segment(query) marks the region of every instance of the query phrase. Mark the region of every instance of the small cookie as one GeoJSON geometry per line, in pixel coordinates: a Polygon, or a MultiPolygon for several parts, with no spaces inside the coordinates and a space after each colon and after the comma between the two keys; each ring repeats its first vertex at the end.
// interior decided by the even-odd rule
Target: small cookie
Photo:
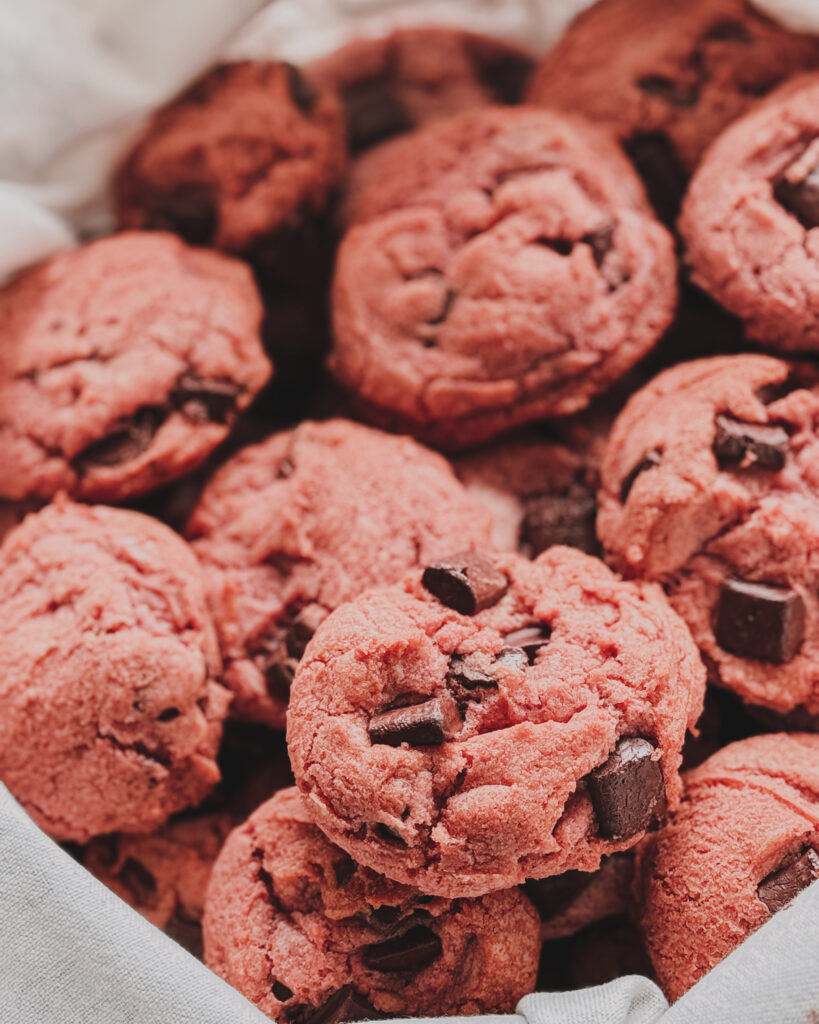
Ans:
{"type": "Polygon", "coordinates": [[[436,123],[377,150],[378,175],[370,163],[365,186],[352,192],[348,214],[360,222],[346,234],[338,254],[333,291],[334,346],[329,365],[344,386],[355,394],[369,418],[449,449],[486,441],[505,430],[545,416],[564,416],[585,407],[593,396],[614,384],[653,346],[670,322],[676,301],[676,267],[670,235],[649,215],[637,177],[612,144],[580,121],[546,111],[492,107],[436,123]]]}
{"type": "Polygon", "coordinates": [[[819,374],[763,355],[738,355],[701,360],[668,369],[630,400],[612,429],[602,467],[602,488],[599,497],[598,533],[612,563],[626,575],[660,581],[691,630],[715,681],[752,703],[784,715],[799,709],[809,718],[819,714],[819,563],[819,512],[816,421],[819,414],[819,374]]]}
{"type": "Polygon", "coordinates": [[[678,770],[685,731],[695,723],[702,706],[705,674],[690,636],[657,586],[620,582],[603,563],[570,547],[552,547],[532,563],[514,554],[491,556],[471,553],[446,558],[410,575],[400,586],[371,592],[336,610],[320,627],[297,670],[288,715],[288,742],[294,774],[313,817],[331,839],[368,867],[426,892],[453,897],[478,894],[570,870],[595,871],[604,856],[632,847],[679,796],[678,770]]]}
{"type": "Polygon", "coordinates": [[[638,919],[659,981],[669,999],[675,1000],[819,876],[819,737],[802,733],[754,737],[726,747],[685,777],[685,793],[679,809],[661,831],[648,839],[638,852],[637,892],[640,903],[638,919]]]}
{"type": "Polygon", "coordinates": [[[747,336],[780,351],[819,351],[819,327],[815,313],[819,298],[819,234],[813,234],[819,223],[819,73],[797,77],[728,128],[709,151],[691,182],[679,223],[694,281],[744,321],[747,336]]]}
{"type": "Polygon", "coordinates": [[[622,143],[643,177],[656,208],[666,222],[673,222],[687,181],[710,142],[732,121],[744,113],[753,102],[798,70],[819,66],[819,41],[813,36],[793,33],[766,17],[746,0],[602,0],[579,16],[537,69],[529,89],[529,102],[582,113],[611,131],[622,143]]]}
{"type": "Polygon", "coordinates": [[[411,568],[442,555],[454,547],[480,547],[489,543],[490,517],[464,490],[443,458],[412,442],[343,420],[307,422],[238,453],[208,482],[186,530],[206,571],[210,600],[226,661],[225,680],[235,694],[234,710],[239,716],[283,729],[293,671],[316,627],[331,610],[370,587],[395,583],[411,568]]]}
{"type": "Polygon", "coordinates": [[[189,547],[168,528],[138,513],[56,500],[8,535],[0,551],[0,778],[41,827],[57,839],[82,841],[111,831],[149,832],[163,824],[171,814],[202,800],[220,777],[215,758],[230,695],[219,683],[220,662],[215,633],[206,605],[200,569],[189,547]]]}
{"type": "Polygon", "coordinates": [[[306,70],[313,82],[338,91],[346,112],[350,152],[357,154],[387,139],[437,119],[490,103],[514,104],[519,102],[533,65],[532,59],[519,48],[497,39],[446,27],[435,26],[398,29],[383,37],[355,39],[331,54],[314,62],[306,70]]]}
{"type": "Polygon", "coordinates": [[[191,249],[172,235],[131,232],[106,238],[53,257],[0,290],[0,445],[4,454],[0,500],[48,499],[62,489],[86,500],[117,501],[149,490],[198,466],[225,437],[238,411],[247,407],[271,373],[259,339],[262,306],[248,270],[241,263],[212,252],[191,249]]]}
{"type": "Polygon", "coordinates": [[[538,916],[523,894],[514,889],[473,900],[451,901],[425,897],[414,889],[391,882],[360,866],[327,839],[311,821],[297,790],[291,788],[276,795],[230,836],[215,866],[208,892],[204,922],[205,962],[274,1020],[304,1024],[370,1019],[386,1016],[424,1016],[512,1012],[519,999],[534,988],[540,944],[538,916]]]}

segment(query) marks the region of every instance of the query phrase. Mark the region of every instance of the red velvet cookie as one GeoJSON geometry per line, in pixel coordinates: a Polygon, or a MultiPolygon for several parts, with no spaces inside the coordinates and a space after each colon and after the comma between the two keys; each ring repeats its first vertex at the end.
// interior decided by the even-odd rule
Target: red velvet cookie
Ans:
{"type": "Polygon", "coordinates": [[[647,840],[638,853],[639,920],[658,979],[670,1000],[675,1000],[819,876],[819,736],[800,734],[780,734],[748,739],[725,748],[685,777],[685,793],[680,807],[663,830],[647,840]]]}
{"type": "Polygon", "coordinates": [[[765,16],[751,3],[743,0],[602,0],[578,17],[535,72],[529,91],[530,102],[582,113],[609,129],[622,142],[644,179],[655,206],[666,221],[673,220],[687,180],[708,145],[727,124],[744,113],[753,102],[797,70],[819,66],[819,43],[814,36],[794,34],[765,16]]]}
{"type": "Polygon", "coordinates": [[[552,547],[533,562],[512,554],[489,557],[474,553],[446,558],[410,575],[400,586],[370,592],[336,610],[318,630],[297,670],[288,715],[288,741],[294,774],[312,815],[329,837],[363,864],[424,891],[452,897],[478,894],[570,870],[594,871],[604,856],[633,846],[679,794],[678,770],[684,736],[701,711],[705,674],[690,636],[657,586],[620,582],[603,563],[569,547],[552,547]]]}
{"type": "Polygon", "coordinates": [[[437,26],[399,29],[383,37],[355,39],[331,54],[312,63],[306,70],[312,81],[338,91],[346,111],[350,151],[355,154],[389,138],[440,118],[491,103],[513,104],[520,101],[524,86],[533,66],[533,60],[519,48],[500,40],[451,28],[437,26]]]}
{"type": "Polygon", "coordinates": [[[444,459],[406,438],[397,438],[342,419],[319,423],[308,422],[238,453],[209,481],[186,529],[206,570],[209,595],[226,662],[225,680],[235,694],[235,711],[240,716],[283,728],[293,670],[315,628],[330,611],[370,587],[395,583],[408,570],[458,547],[481,547],[489,543],[490,515],[467,494],[444,459]]]}
{"type": "Polygon", "coordinates": [[[683,207],[680,224],[694,281],[744,321],[747,336],[773,348],[789,351],[818,351],[819,339],[816,310],[819,299],[819,200],[819,73],[796,77],[726,130],[708,152],[693,179],[683,207]]]}
{"type": "Polygon", "coordinates": [[[676,300],[676,270],[671,237],[648,213],[639,182],[621,153],[592,128],[570,117],[532,109],[487,108],[434,124],[374,151],[363,185],[352,192],[347,215],[360,222],[346,234],[338,254],[333,292],[334,336],[331,369],[377,422],[402,429],[442,446],[455,448],[489,439],[507,429],[549,415],[567,415],[586,406],[593,396],[611,386],[651,349],[670,321],[676,300]]]}
{"type": "Polygon", "coordinates": [[[206,963],[272,1018],[298,1024],[369,1019],[385,1016],[414,1016],[511,1012],[520,998],[534,988],[540,942],[537,914],[521,892],[515,889],[470,900],[435,899],[381,877],[359,865],[324,836],[311,820],[295,788],[282,792],[260,807],[243,826],[232,833],[217,861],[209,887],[204,922],[206,963]]]}
{"type": "Polygon", "coordinates": [[[62,488],[83,499],[114,501],[147,491],[196,467],[226,437],[237,412],[247,406],[271,373],[260,343],[261,304],[248,270],[238,262],[218,254],[192,249],[171,235],[131,232],[101,240],[53,257],[0,290],[0,444],[4,454],[0,496],[6,500],[47,499],[62,488]]]}
{"type": "Polygon", "coordinates": [[[60,498],[7,535],[0,556],[0,778],[41,827],[57,838],[82,841],[110,831],[147,832],[160,826],[173,813],[202,800],[220,777],[215,758],[230,694],[217,682],[221,663],[199,568],[189,547],[166,527],[136,512],[73,504],[60,498]]]}
{"type": "Polygon", "coordinates": [[[819,375],[809,367],[794,367],[765,355],[744,355],[696,361],[667,370],[631,399],[613,427],[603,464],[597,532],[613,564],[626,575],[661,581],[704,655],[714,681],[734,691],[750,704],[763,706],[781,714],[800,713],[804,729],[819,713],[819,511],[816,420],[819,413],[819,375]]]}

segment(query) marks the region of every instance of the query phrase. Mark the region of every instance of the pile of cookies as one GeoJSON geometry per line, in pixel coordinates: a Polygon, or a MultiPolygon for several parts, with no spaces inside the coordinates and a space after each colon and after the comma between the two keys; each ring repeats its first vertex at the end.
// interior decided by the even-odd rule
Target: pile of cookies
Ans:
{"type": "Polygon", "coordinates": [[[219,66],[149,120],[111,181],[119,230],[27,270],[0,290],[0,778],[41,827],[126,900],[282,1024],[328,1024],[393,1016],[507,1012],[535,988],[582,987],[635,971],[651,975],[674,1000],[819,875],[819,230],[819,39],[786,32],[742,0],[599,0],[540,63],[510,45],[453,29],[419,28],[354,42],[309,67],[249,61],[219,66]]]}

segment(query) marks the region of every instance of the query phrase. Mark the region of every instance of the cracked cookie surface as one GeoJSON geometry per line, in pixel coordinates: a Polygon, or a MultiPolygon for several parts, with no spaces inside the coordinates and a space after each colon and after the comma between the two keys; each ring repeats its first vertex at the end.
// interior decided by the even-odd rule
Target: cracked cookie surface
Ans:
{"type": "Polygon", "coordinates": [[[260,343],[261,304],[248,270],[236,260],[190,247],[171,235],[130,232],[105,238],[52,258],[0,290],[0,443],[4,452],[0,497],[8,501],[46,500],[61,489],[87,500],[115,501],[144,492],[195,468],[225,438],[235,415],[249,404],[271,373],[260,343]]]}
{"type": "Polygon", "coordinates": [[[616,146],[588,125],[572,117],[534,109],[503,109],[493,107],[451,118],[391,142],[368,155],[349,194],[346,215],[353,224],[339,248],[333,291],[334,346],[329,366],[375,422],[407,430],[422,439],[453,448],[487,440],[501,432],[539,417],[574,413],[625,374],[654,345],[670,321],[676,301],[676,272],[671,237],[649,213],[638,178],[616,146]]]}
{"type": "Polygon", "coordinates": [[[816,421],[819,414],[819,377],[814,369],[759,355],[740,355],[700,360],[667,370],[630,400],[612,429],[602,467],[597,531],[611,561],[623,574],[661,581],[705,657],[712,679],[752,704],[795,716],[792,727],[810,728],[819,708],[816,666],[819,655],[819,518],[816,421]]]}
{"type": "Polygon", "coordinates": [[[205,570],[210,600],[226,661],[225,680],[235,694],[234,710],[240,716],[283,728],[293,671],[315,628],[331,610],[370,587],[395,583],[411,568],[456,548],[482,547],[489,542],[490,515],[467,493],[443,458],[413,442],[341,419],[320,423],[307,422],[240,452],[216,473],[203,492],[186,529],[205,570]]]}
{"type": "Polygon", "coordinates": [[[137,513],[100,506],[77,505],[62,498],[27,519],[4,540],[0,558],[0,777],[39,825],[55,838],[82,841],[110,831],[148,832],[164,823],[169,815],[203,799],[220,777],[215,758],[230,695],[218,681],[221,664],[199,567],[188,545],[166,527],[137,513]]]}
{"type": "Polygon", "coordinates": [[[533,907],[518,889],[469,900],[448,900],[423,896],[415,889],[392,882],[359,865],[324,836],[310,818],[295,788],[278,793],[231,834],[213,870],[204,921],[206,963],[272,1018],[291,1024],[308,1024],[328,1019],[350,1020],[388,1016],[511,1012],[519,999],[533,989],[540,946],[539,923],[533,907]],[[347,1010],[334,1017],[329,1011],[342,1000],[347,1010]]]}
{"type": "Polygon", "coordinates": [[[357,860],[390,877],[442,896],[473,895],[570,870],[595,871],[603,856],[633,846],[667,805],[677,805],[682,742],[702,709],[705,673],[687,630],[656,586],[620,582],[603,563],[574,549],[553,546],[532,563],[516,555],[458,556],[411,575],[399,586],[369,593],[335,611],[320,628],[297,671],[288,716],[288,741],[295,778],[318,825],[357,860]]]}

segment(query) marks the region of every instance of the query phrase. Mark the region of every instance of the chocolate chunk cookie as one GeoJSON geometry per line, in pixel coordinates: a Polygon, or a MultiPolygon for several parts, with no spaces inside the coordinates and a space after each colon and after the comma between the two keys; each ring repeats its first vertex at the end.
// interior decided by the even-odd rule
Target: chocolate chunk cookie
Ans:
{"type": "Polygon", "coordinates": [[[563,416],[585,407],[593,396],[611,386],[651,349],[670,321],[676,301],[676,274],[671,237],[648,213],[638,180],[616,148],[590,127],[570,117],[539,110],[487,108],[432,125],[376,151],[359,188],[352,190],[347,215],[358,222],[346,235],[339,250],[333,291],[334,335],[331,369],[378,423],[398,427],[441,446],[455,448],[487,440],[508,429],[547,415],[563,416]]]}
{"type": "Polygon", "coordinates": [[[693,179],[684,204],[680,224],[694,281],[743,320],[748,336],[773,349],[795,351],[819,351],[819,327],[815,313],[819,297],[819,244],[814,230],[819,223],[819,73],[795,78],[725,131],[709,151],[693,179]]]}
{"type": "Polygon", "coordinates": [[[627,575],[662,581],[677,611],[687,622],[715,680],[749,702],[783,714],[802,711],[804,728],[819,711],[816,665],[819,658],[819,512],[816,421],[819,408],[819,377],[815,370],[756,354],[696,361],[667,370],[631,399],[614,425],[603,462],[597,532],[613,564],[627,575]]]}
{"type": "Polygon", "coordinates": [[[331,839],[362,863],[426,892],[453,897],[478,894],[571,870],[594,871],[604,856],[631,847],[679,798],[678,769],[685,730],[695,722],[702,705],[705,673],[687,630],[656,586],[620,582],[603,563],[569,547],[552,547],[532,563],[514,554],[487,556],[471,553],[446,558],[412,574],[399,586],[369,593],[336,610],[319,629],[296,674],[288,716],[288,741],[294,774],[314,818],[331,839]]]}
{"type": "Polygon", "coordinates": [[[534,988],[540,942],[537,915],[525,896],[515,889],[472,900],[448,900],[425,897],[416,890],[384,879],[356,862],[328,840],[312,822],[295,788],[278,793],[230,836],[214,868],[204,919],[206,963],[276,1021],[314,1024],[406,1015],[470,1014],[512,1011],[520,998],[534,988]]]}
{"type": "Polygon", "coordinates": [[[111,831],[148,832],[162,825],[172,813],[201,801],[220,778],[215,758],[230,695],[218,682],[220,663],[215,632],[207,611],[201,572],[189,547],[166,527],[135,512],[75,504],[60,498],[10,532],[0,549],[0,778],[40,826],[56,838],[82,841],[111,831]]]}
{"type": "Polygon", "coordinates": [[[186,530],[206,571],[210,598],[226,662],[225,679],[235,695],[234,712],[241,716],[282,729],[294,670],[316,627],[331,610],[370,587],[394,583],[409,569],[460,547],[480,547],[489,543],[490,517],[467,493],[444,460],[414,443],[339,419],[320,423],[307,422],[238,453],[209,481],[186,530]]]}
{"type": "Polygon", "coordinates": [[[238,411],[247,407],[271,372],[260,342],[261,305],[248,270],[236,261],[214,253],[191,249],[172,235],[127,232],[55,256],[0,290],[0,446],[4,452],[0,496],[7,501],[46,500],[62,488],[83,499],[115,501],[149,490],[196,467],[225,438],[238,411]]]}
{"type": "Polygon", "coordinates": [[[579,16],[538,68],[529,91],[529,101],[581,113],[604,125],[620,140],[646,182],[653,203],[666,222],[673,222],[688,178],[711,141],[757,99],[798,70],[819,66],[819,42],[814,36],[794,34],[761,14],[753,4],[742,0],[603,0],[579,16]]]}
{"type": "Polygon", "coordinates": [[[749,738],[725,748],[685,777],[685,793],[680,807],[665,828],[645,842],[638,854],[639,922],[659,981],[671,1001],[676,999],[819,876],[819,737],[801,733],[749,738]]]}

